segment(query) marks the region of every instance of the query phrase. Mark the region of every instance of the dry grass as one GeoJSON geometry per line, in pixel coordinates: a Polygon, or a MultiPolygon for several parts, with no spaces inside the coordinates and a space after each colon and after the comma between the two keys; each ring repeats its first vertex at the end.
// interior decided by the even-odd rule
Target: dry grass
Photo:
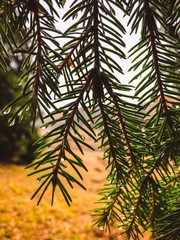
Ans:
{"type": "Polygon", "coordinates": [[[26,177],[26,174],[30,171],[24,170],[23,166],[5,165],[0,165],[0,174],[1,178],[0,185],[0,239],[3,240],[7,239],[18,240],[63,240],[82,240],[105,239],[115,239],[109,237],[107,233],[104,233],[95,227],[91,227],[93,219],[91,215],[91,210],[95,207],[94,202],[98,199],[97,192],[102,186],[105,175],[103,172],[103,164],[99,164],[97,157],[101,154],[97,152],[97,156],[93,158],[89,152],[88,155],[91,159],[87,162],[89,169],[89,173],[84,173],[84,183],[87,189],[87,192],[77,187],[75,187],[71,192],[73,202],[70,208],[65,203],[60,193],[56,195],[55,203],[53,207],[50,206],[50,191],[46,193],[45,197],[41,202],[40,206],[36,206],[35,200],[29,200],[32,194],[38,185],[35,179],[26,177]]]}
{"type": "MultiPolygon", "coordinates": [[[[97,193],[103,185],[106,175],[104,162],[101,160],[102,156],[102,152],[98,150],[94,152],[90,151],[85,151],[84,160],[89,172],[83,174],[84,180],[87,191],[85,191],[77,187],[70,191],[73,199],[73,203],[69,209],[60,193],[56,194],[55,202],[53,207],[50,206],[50,198],[51,192],[48,190],[40,205],[41,206],[36,206],[36,200],[30,200],[32,194],[38,186],[35,177],[28,177],[26,176],[31,170],[25,170],[23,166],[5,165],[0,164],[0,174],[1,178],[0,185],[0,239],[3,240],[9,239],[16,240],[93,240],[97,239],[100,240],[119,240],[123,237],[117,237],[117,230],[114,230],[110,235],[102,231],[97,227],[91,227],[93,218],[91,214],[91,210],[96,207],[95,203],[99,197],[97,193]]],[[[96,150],[98,145],[92,143],[96,150]]],[[[147,240],[150,238],[149,237],[143,238],[147,240]]]]}

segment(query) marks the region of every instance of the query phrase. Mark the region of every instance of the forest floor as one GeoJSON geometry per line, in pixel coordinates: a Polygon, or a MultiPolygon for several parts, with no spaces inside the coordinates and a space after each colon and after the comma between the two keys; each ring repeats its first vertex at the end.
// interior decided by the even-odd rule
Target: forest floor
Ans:
{"type": "MultiPolygon", "coordinates": [[[[24,169],[24,166],[20,166],[5,164],[0,164],[0,240],[5,240],[9,239],[14,240],[122,240],[123,236],[117,236],[117,232],[121,231],[113,228],[111,234],[105,232],[94,226],[92,228],[93,214],[92,209],[99,207],[96,203],[99,198],[98,192],[103,186],[107,173],[105,169],[105,164],[102,160],[102,151],[98,151],[97,145],[94,145],[96,152],[85,150],[85,153],[83,157],[85,164],[89,171],[83,174],[84,179],[83,183],[87,189],[86,191],[78,187],[70,190],[73,201],[69,208],[58,190],[57,192],[53,206],[51,206],[51,191],[48,190],[39,206],[36,207],[37,199],[30,200],[33,193],[37,188],[39,183],[36,181],[37,177],[27,177],[27,174],[31,172],[32,169],[24,169]]],[[[144,240],[149,240],[149,234],[145,234],[144,240]]]]}

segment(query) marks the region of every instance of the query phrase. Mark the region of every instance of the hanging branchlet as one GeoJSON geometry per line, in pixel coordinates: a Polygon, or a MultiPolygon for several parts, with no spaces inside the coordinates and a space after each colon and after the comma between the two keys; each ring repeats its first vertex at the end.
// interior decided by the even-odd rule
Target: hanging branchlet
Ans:
{"type": "MultiPolygon", "coordinates": [[[[35,62],[36,60],[36,70],[34,82],[34,83],[33,102],[31,108],[32,108],[33,116],[33,129],[31,130],[34,130],[34,127],[37,115],[38,96],[38,90],[40,83],[41,71],[42,71],[41,67],[42,57],[42,41],[41,30],[39,14],[39,9],[36,1],[28,1],[28,5],[33,13],[34,15],[34,19],[36,24],[37,38],[37,52],[35,62]]],[[[38,115],[42,116],[41,113],[38,115]]],[[[42,120],[43,122],[43,119],[42,120]]]]}
{"type": "Polygon", "coordinates": [[[94,51],[95,57],[94,64],[94,68],[98,71],[100,70],[100,66],[99,53],[99,44],[100,46],[99,37],[99,32],[98,34],[99,28],[99,11],[98,0],[93,0],[94,7],[93,12],[93,16],[94,20],[93,24],[94,36],[94,51]]]}
{"type": "Polygon", "coordinates": [[[115,93],[113,91],[110,84],[109,85],[109,80],[107,78],[103,73],[102,76],[103,82],[109,94],[112,98],[115,106],[117,108],[118,116],[120,125],[120,129],[121,127],[123,132],[124,138],[124,144],[127,145],[129,154],[130,154],[132,162],[133,162],[135,165],[136,161],[134,154],[134,151],[132,149],[131,143],[130,143],[128,135],[124,121],[121,111],[120,106],[118,102],[118,98],[117,98],[115,93]]]}
{"type": "Polygon", "coordinates": [[[163,88],[164,88],[162,80],[161,72],[160,67],[160,63],[158,55],[158,51],[157,48],[156,43],[159,39],[159,33],[156,22],[155,22],[153,14],[149,4],[149,0],[144,0],[145,15],[145,19],[147,23],[148,33],[149,31],[149,36],[151,44],[152,51],[154,64],[156,76],[157,78],[157,84],[159,89],[161,102],[162,102],[162,106],[164,111],[164,114],[167,119],[167,124],[172,125],[172,122],[170,114],[168,108],[167,103],[164,92],[163,88]]]}

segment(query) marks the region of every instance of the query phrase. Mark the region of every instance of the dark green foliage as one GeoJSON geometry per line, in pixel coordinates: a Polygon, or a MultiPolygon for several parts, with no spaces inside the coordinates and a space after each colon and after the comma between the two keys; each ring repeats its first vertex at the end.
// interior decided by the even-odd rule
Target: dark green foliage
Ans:
{"type": "MultiPolygon", "coordinates": [[[[35,148],[32,143],[35,141],[35,137],[38,137],[37,133],[32,137],[31,130],[31,123],[30,119],[24,119],[23,123],[19,125],[18,116],[8,125],[8,120],[13,111],[13,108],[8,111],[0,115],[0,154],[1,158],[0,161],[7,163],[11,162],[12,163],[24,164],[31,163],[35,158],[35,148]]],[[[17,83],[17,74],[12,70],[7,73],[0,72],[0,109],[2,110],[3,108],[8,102],[13,100],[20,92],[21,87],[17,83]]]]}
{"type": "MultiPolygon", "coordinates": [[[[9,57],[3,41],[6,41],[13,54],[25,54],[25,58],[21,66],[22,75],[19,79],[24,88],[21,96],[5,107],[4,111],[22,101],[14,114],[21,119],[28,115],[33,116],[33,129],[38,114],[45,127],[49,127],[50,131],[37,141],[39,147],[37,151],[39,157],[27,167],[35,167],[30,175],[37,174],[41,184],[32,197],[39,196],[38,205],[42,199],[48,187],[52,187],[52,204],[56,188],[60,190],[69,206],[72,200],[68,190],[65,186],[66,181],[71,189],[76,184],[83,188],[82,181],[83,170],[87,170],[81,158],[71,149],[72,141],[83,155],[83,147],[94,150],[86,141],[83,134],[87,134],[94,141],[100,141],[100,146],[104,151],[104,160],[107,164],[108,171],[107,182],[100,193],[101,197],[99,201],[102,207],[95,209],[96,222],[101,228],[110,229],[111,225],[120,227],[128,238],[138,239],[147,229],[153,229],[154,238],[161,239],[165,236],[174,239],[179,239],[178,219],[174,218],[179,208],[179,200],[180,132],[180,119],[179,88],[180,84],[179,37],[180,22],[178,1],[150,0],[119,1],[109,0],[85,0],[73,1],[68,10],[64,9],[64,16],[59,15],[60,8],[66,6],[65,1],[45,1],[41,2],[35,0],[31,1],[1,1],[1,13],[4,24],[1,28],[1,47],[5,57],[9,57]],[[127,27],[122,19],[118,17],[119,14],[126,16],[131,33],[140,32],[140,38],[138,43],[133,43],[128,55],[125,54],[125,43],[123,39],[127,27]],[[120,81],[123,71],[120,60],[128,57],[134,58],[130,67],[132,74],[132,79],[127,79],[125,84],[120,81]],[[62,33],[55,23],[62,18],[66,23],[73,19],[66,31],[62,33]],[[11,30],[17,27],[21,42],[17,45],[11,30]],[[170,202],[173,197],[177,198],[175,202],[170,202]],[[131,96],[131,89],[136,93],[131,96]]],[[[1,68],[6,70],[6,59],[1,56],[1,68]]]]}
{"type": "Polygon", "coordinates": [[[35,153],[34,155],[35,147],[34,148],[33,145],[34,140],[31,134],[30,135],[31,130],[29,121],[20,125],[19,124],[18,122],[14,123],[11,127],[6,124],[7,120],[7,117],[0,117],[0,137],[1,135],[0,144],[0,151],[1,161],[8,163],[26,164],[32,162],[35,158],[35,153]]]}

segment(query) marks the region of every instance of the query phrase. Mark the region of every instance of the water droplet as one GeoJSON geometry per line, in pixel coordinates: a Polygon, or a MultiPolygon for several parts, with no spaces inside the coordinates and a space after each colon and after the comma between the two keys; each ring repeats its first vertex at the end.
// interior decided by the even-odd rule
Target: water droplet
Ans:
{"type": "Polygon", "coordinates": [[[157,192],[162,193],[162,191],[160,190],[157,192]]]}
{"type": "Polygon", "coordinates": [[[47,126],[42,126],[41,129],[43,129],[43,130],[47,128],[47,126]]]}
{"type": "Polygon", "coordinates": [[[61,161],[61,162],[65,161],[65,160],[62,156],[61,161]]]}
{"type": "Polygon", "coordinates": [[[104,230],[103,226],[100,226],[99,228],[101,231],[104,230]]]}
{"type": "Polygon", "coordinates": [[[9,108],[5,110],[1,113],[5,115],[9,113],[10,113],[11,109],[12,108],[9,108]]]}
{"type": "Polygon", "coordinates": [[[132,209],[129,211],[132,213],[135,211],[132,209]]]}
{"type": "Polygon", "coordinates": [[[119,226],[119,230],[122,230],[124,228],[120,227],[119,226]]]}
{"type": "Polygon", "coordinates": [[[103,149],[100,147],[98,147],[98,151],[101,151],[103,149]]]}
{"type": "Polygon", "coordinates": [[[15,123],[15,118],[14,120],[10,122],[9,126],[13,126],[15,123]]]}
{"type": "Polygon", "coordinates": [[[141,130],[142,132],[146,132],[146,128],[144,127],[142,127],[141,130]]]}
{"type": "Polygon", "coordinates": [[[20,86],[22,86],[22,82],[20,80],[17,85],[20,86]]]}

